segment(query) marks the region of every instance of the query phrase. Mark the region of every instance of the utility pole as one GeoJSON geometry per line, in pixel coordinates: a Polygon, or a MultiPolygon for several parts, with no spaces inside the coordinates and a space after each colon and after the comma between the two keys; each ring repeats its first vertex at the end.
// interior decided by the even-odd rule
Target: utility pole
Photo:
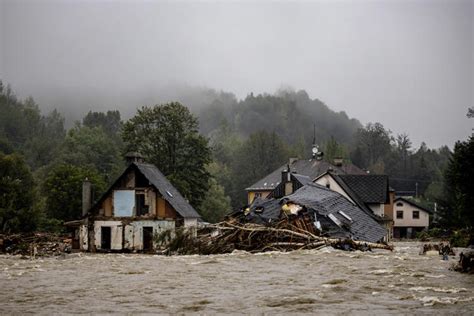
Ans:
{"type": "Polygon", "coordinates": [[[416,182],[415,185],[415,197],[418,198],[418,182],[416,182]]]}

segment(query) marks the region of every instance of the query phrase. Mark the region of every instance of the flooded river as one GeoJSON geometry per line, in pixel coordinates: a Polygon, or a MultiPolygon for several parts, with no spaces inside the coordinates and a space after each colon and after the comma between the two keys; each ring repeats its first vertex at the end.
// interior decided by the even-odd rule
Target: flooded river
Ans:
{"type": "Polygon", "coordinates": [[[287,253],[268,253],[255,255],[244,253],[209,256],[183,256],[169,257],[145,255],[97,254],[76,254],[63,258],[51,258],[32,260],[23,260],[18,257],[0,256],[0,314],[19,313],[196,313],[206,314],[225,313],[254,313],[372,314],[474,314],[474,275],[464,275],[447,269],[455,260],[443,261],[437,256],[420,256],[418,243],[397,243],[394,252],[378,251],[373,253],[345,252],[328,249],[287,253]]]}

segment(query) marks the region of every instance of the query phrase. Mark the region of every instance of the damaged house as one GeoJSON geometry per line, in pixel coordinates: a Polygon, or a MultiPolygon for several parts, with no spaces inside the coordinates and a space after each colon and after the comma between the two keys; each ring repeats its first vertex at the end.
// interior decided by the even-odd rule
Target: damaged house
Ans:
{"type": "Polygon", "coordinates": [[[272,191],[266,199],[257,198],[245,211],[246,220],[252,222],[260,224],[270,224],[278,221],[285,217],[298,216],[309,217],[315,228],[324,236],[339,238],[348,238],[370,242],[380,242],[386,237],[386,229],[379,223],[375,214],[367,208],[362,208],[352,202],[344,195],[319,184],[313,183],[309,177],[292,173],[287,169],[282,172],[278,186],[272,191]]]}
{"type": "Polygon", "coordinates": [[[139,154],[127,154],[128,166],[120,176],[94,205],[91,205],[91,184],[86,180],[83,185],[83,216],[81,220],[66,223],[66,226],[75,229],[73,247],[85,251],[150,251],[155,248],[154,235],[166,230],[173,230],[178,227],[195,227],[200,216],[160,171],[155,165],[145,163],[139,154]]]}
{"type": "Polygon", "coordinates": [[[374,214],[378,222],[384,226],[386,230],[386,235],[385,240],[389,242],[392,238],[393,224],[393,212],[395,192],[389,185],[389,179],[387,175],[361,174],[354,175],[352,174],[339,174],[335,171],[330,170],[316,178],[313,182],[319,184],[339,193],[345,197],[352,203],[356,205],[365,211],[374,214]]]}
{"type": "Polygon", "coordinates": [[[341,174],[366,174],[366,172],[354,165],[339,158],[334,159],[332,163],[312,157],[311,159],[304,159],[290,158],[288,164],[280,167],[274,171],[245,189],[247,192],[247,197],[249,205],[256,198],[267,198],[273,190],[278,187],[281,182],[281,172],[289,168],[295,173],[309,177],[312,180],[329,170],[333,170],[341,174]]]}

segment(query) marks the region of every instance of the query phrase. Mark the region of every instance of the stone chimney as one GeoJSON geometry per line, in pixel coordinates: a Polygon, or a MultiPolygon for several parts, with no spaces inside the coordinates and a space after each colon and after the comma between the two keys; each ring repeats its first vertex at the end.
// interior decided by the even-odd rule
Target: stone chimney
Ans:
{"type": "Polygon", "coordinates": [[[92,185],[90,181],[89,181],[87,177],[83,182],[82,187],[82,214],[83,216],[87,214],[87,213],[90,209],[92,205],[92,185]]]}
{"type": "Polygon", "coordinates": [[[127,164],[136,163],[143,163],[144,161],[144,157],[138,152],[128,152],[125,156],[127,164]]]}

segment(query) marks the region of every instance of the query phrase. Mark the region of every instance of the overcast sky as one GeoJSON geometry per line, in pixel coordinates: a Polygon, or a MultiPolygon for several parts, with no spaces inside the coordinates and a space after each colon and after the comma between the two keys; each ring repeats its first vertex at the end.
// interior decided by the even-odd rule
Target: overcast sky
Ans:
{"type": "Polygon", "coordinates": [[[343,110],[363,123],[379,121],[395,133],[407,132],[417,146],[423,139],[431,148],[453,143],[470,135],[474,120],[466,118],[467,108],[474,105],[474,1],[368,1],[262,2],[256,3],[240,1],[229,3],[205,2],[103,1],[19,1],[0,0],[0,79],[10,83],[20,97],[32,95],[39,103],[58,106],[70,92],[83,93],[94,91],[104,97],[108,106],[128,96],[177,84],[207,87],[232,92],[242,99],[249,93],[272,93],[285,86],[306,90],[311,98],[318,98],[337,111],[343,110]]]}

